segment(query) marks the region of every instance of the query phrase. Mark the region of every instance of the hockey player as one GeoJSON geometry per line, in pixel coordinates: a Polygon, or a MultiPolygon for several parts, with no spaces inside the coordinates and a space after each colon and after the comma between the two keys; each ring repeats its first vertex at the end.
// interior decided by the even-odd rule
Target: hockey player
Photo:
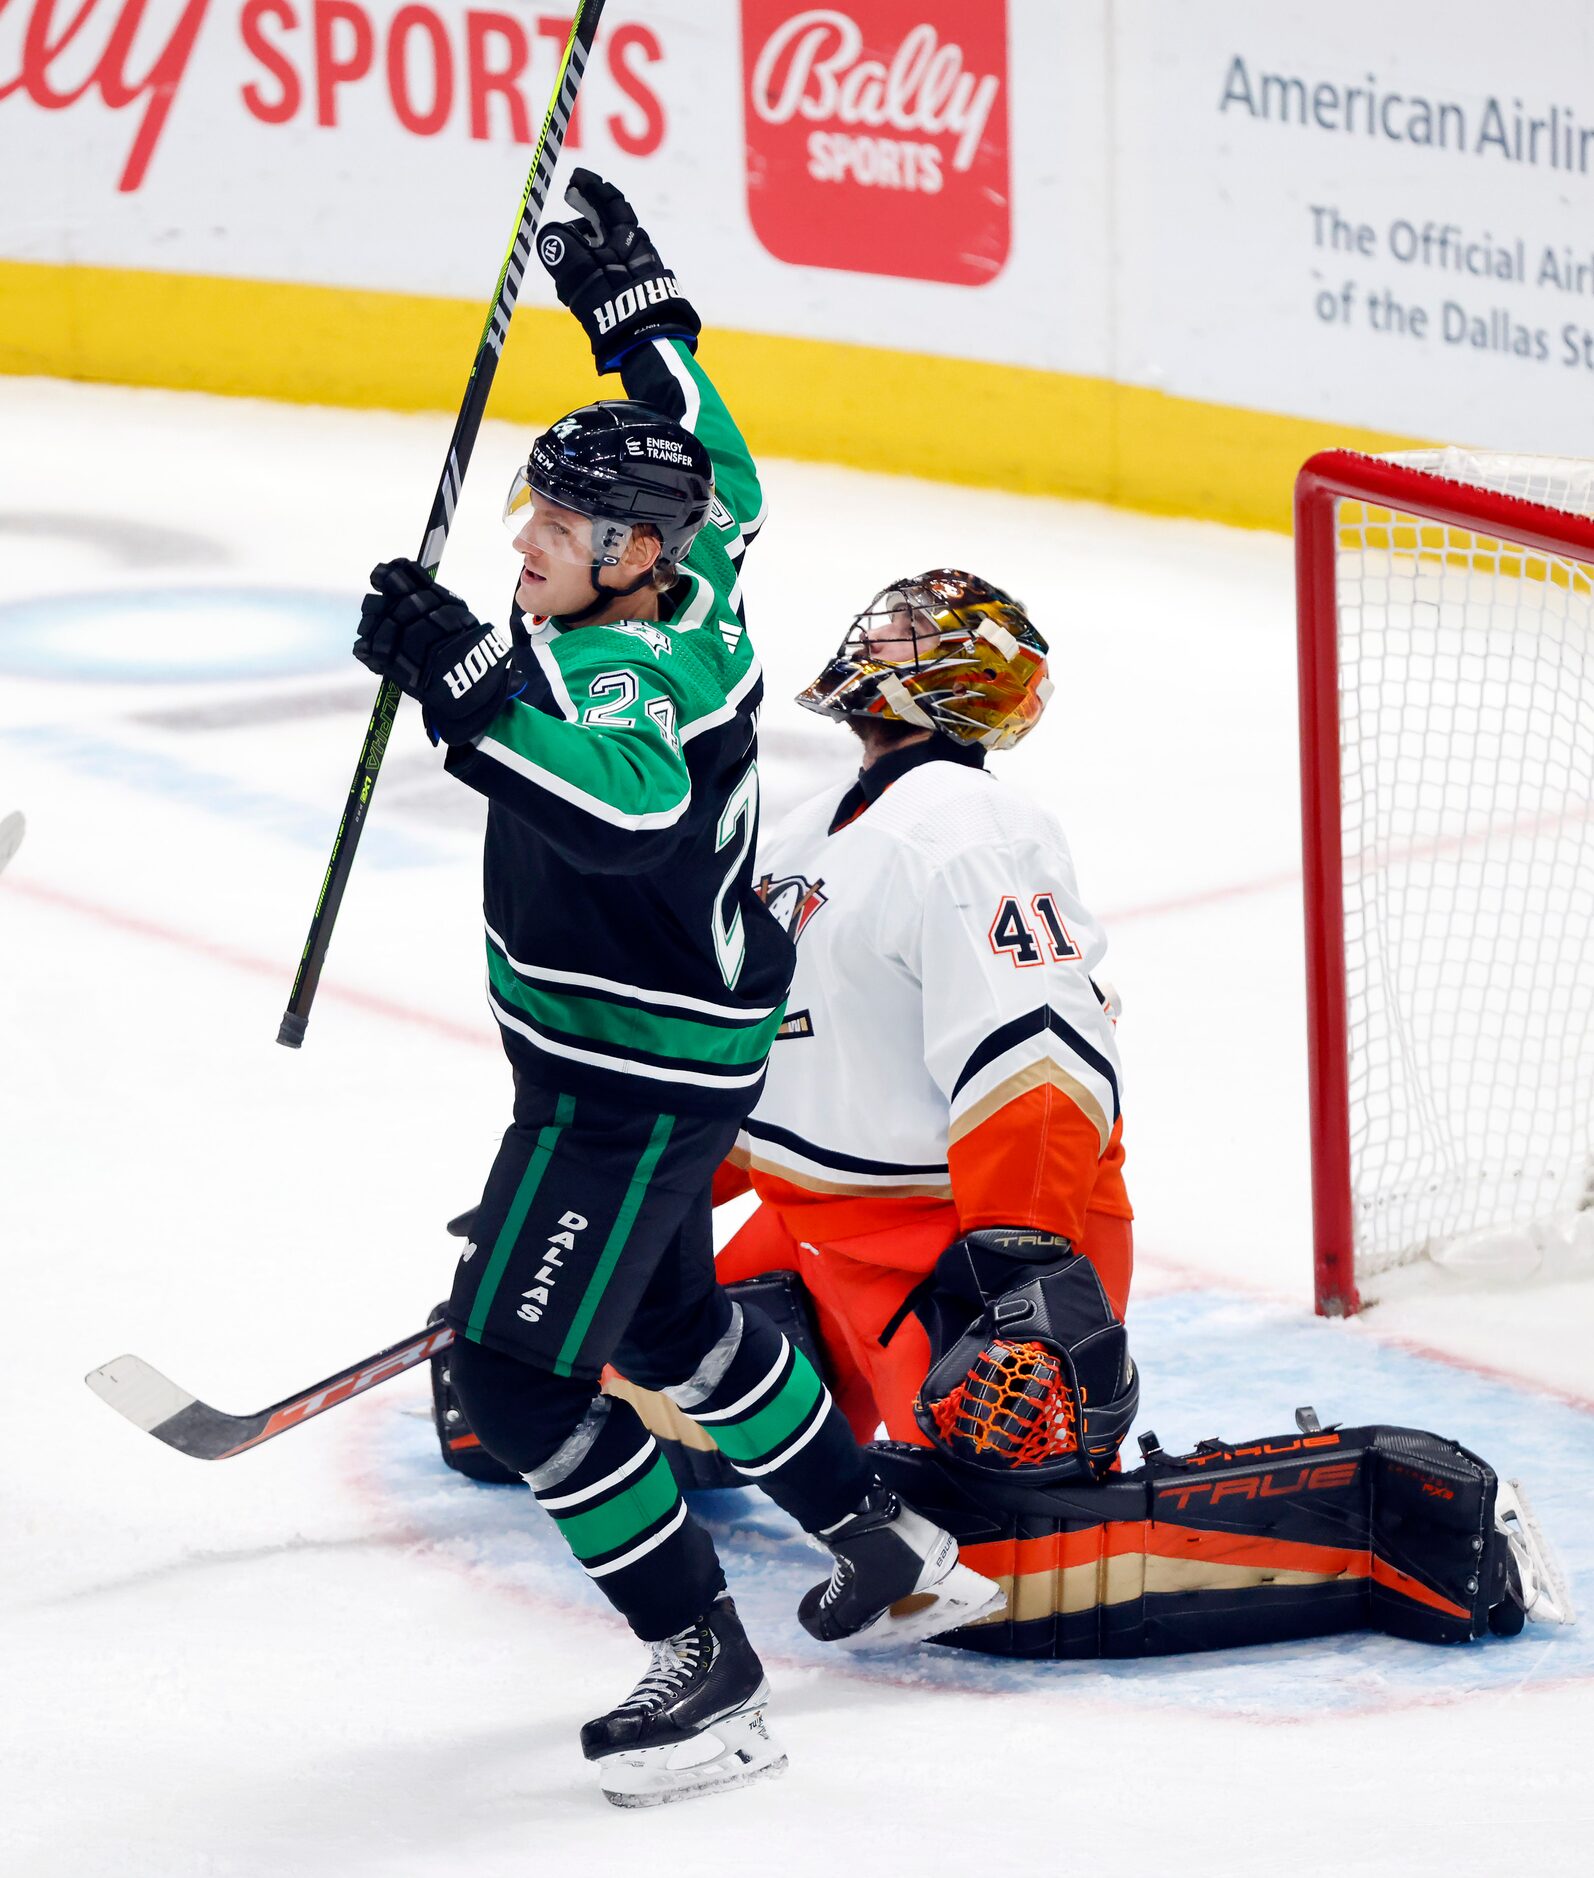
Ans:
{"type": "Polygon", "coordinates": [[[886,1477],[960,1536],[967,1561],[1003,1584],[1005,1606],[943,1640],[987,1654],[1029,1656],[1147,1655],[1370,1627],[1440,1643],[1569,1620],[1568,1595],[1521,1491],[1460,1445],[1418,1429],[1324,1429],[1307,1409],[1291,1434],[1169,1458],[1149,1435],[1133,1474],[1115,1471],[1140,1395],[1122,1324],[1133,1265],[1112,993],[1099,980],[1103,935],[1080,899],[1067,841],[1050,813],[1002,787],[983,765],[1034,727],[1049,694],[1045,642],[1019,604],[975,575],[942,568],[890,585],[864,609],[800,704],[851,726],[863,745],[863,769],[845,795],[823,790],[783,819],[761,848],[759,889],[798,944],[793,986],[763,1093],[735,1152],[762,1204],[719,1257],[720,1281],[733,1286],[774,1270],[796,1271],[814,1306],[837,1395],[862,1437],[880,1421],[895,1443],[876,1452],[886,1477]]]}
{"type": "MultiPolygon", "coordinates": [[[[825,789],[788,814],[760,848],[760,890],[798,945],[795,981],[764,1091],[735,1151],[762,1204],[719,1258],[722,1283],[779,1267],[798,1271],[815,1304],[842,1406],[863,1439],[881,1423],[894,1440],[925,1441],[913,1404],[930,1364],[938,1311],[952,1330],[1035,1268],[1078,1257],[1084,1328],[1107,1333],[1124,1318],[1132,1270],[1132,1215],[1124,1184],[1120,1077],[1110,994],[1097,981],[1105,940],[1079,896],[1068,840],[1052,815],[991,776],[985,757],[1013,746],[1037,723],[1050,691],[1044,640],[1017,601],[977,576],[944,568],[891,584],[856,617],[834,657],[797,702],[852,728],[863,744],[863,769],[845,795],[825,789]]],[[[1133,1413],[1133,1371],[1124,1357],[1122,1376],[1102,1378],[1095,1406],[1125,1433],[1133,1413]]],[[[728,1169],[716,1190],[723,1199],[740,1184],[728,1169]]]]}
{"type": "Polygon", "coordinates": [[[737,1619],[711,1539],[682,1502],[668,1464],[630,1406],[596,1391],[609,1361],[713,1430],[721,1451],[835,1554],[831,1578],[803,1598],[800,1619],[819,1638],[910,1642],[998,1604],[995,1588],[958,1564],[956,1543],[882,1487],[809,1363],[766,1319],[733,1303],[713,1280],[710,1181],[759,1091],[791,974],[791,943],[751,888],[759,803],[754,731],[762,681],[742,616],[738,565],[763,516],[755,466],[694,352],[700,322],[617,190],[579,169],[567,195],[579,219],[543,230],[538,254],[590,339],[599,372],[619,369],[629,398],[575,410],[538,438],[505,506],[522,566],[517,598],[533,629],[487,627],[412,561],[379,565],[364,605],[355,656],[414,695],[453,775],[489,799],[484,868],[489,996],[515,1076],[514,1119],[491,1170],[447,1308],[453,1384],[485,1449],[529,1483],[587,1571],[651,1649],[650,1669],[626,1701],[582,1729],[582,1747],[617,1804],[642,1804],[739,1783],[785,1764],[763,1728],[767,1683],[737,1619]]]}
{"type": "MultiPolygon", "coordinates": [[[[1096,979],[1103,939],[1079,899],[1066,841],[1050,815],[1001,788],[982,762],[1033,727],[1048,695],[1044,642],[1017,602],[969,574],[939,569],[883,590],[800,701],[855,728],[865,751],[858,783],[803,803],[765,840],[758,888],[797,942],[797,970],[763,1094],[715,1188],[721,1198],[753,1181],[762,1205],[719,1257],[721,1283],[767,1291],[772,1273],[794,1271],[818,1312],[818,1352],[860,1437],[882,1422],[896,1441],[874,1450],[877,1469],[960,1538],[967,1562],[1000,1581],[1006,1603],[941,1640],[980,1653],[1028,1657],[1147,1656],[1371,1628],[1447,1644],[1569,1618],[1571,1605],[1522,1494],[1467,1449],[1421,1429],[1323,1427],[1304,1409],[1291,1433],[1171,1457],[1144,1435],[1140,1468],[1114,1471],[1139,1395],[1122,1324],[1132,1259],[1111,994],[1096,979]]],[[[628,1380],[612,1381],[669,1442],[671,1457],[698,1484],[730,1484],[701,1434],[628,1380]]],[[[434,1376],[444,1457],[468,1472],[474,1438],[439,1366],[434,1376]]]]}

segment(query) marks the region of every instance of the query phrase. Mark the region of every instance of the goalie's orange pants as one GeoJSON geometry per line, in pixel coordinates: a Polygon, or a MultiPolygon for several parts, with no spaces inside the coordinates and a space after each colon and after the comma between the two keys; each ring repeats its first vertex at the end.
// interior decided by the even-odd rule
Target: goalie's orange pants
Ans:
{"type": "MultiPolygon", "coordinates": [[[[913,1414],[913,1401],[930,1363],[929,1338],[918,1318],[903,1307],[959,1232],[955,1207],[914,1208],[898,1226],[826,1243],[798,1242],[773,1206],[763,1202],[717,1256],[716,1275],[722,1284],[777,1270],[796,1271],[809,1294],[833,1376],[836,1401],[860,1442],[873,1439],[882,1423],[890,1439],[926,1445],[913,1414]]],[[[1086,1213],[1086,1232],[1076,1248],[1093,1263],[1118,1318],[1124,1318],[1132,1275],[1132,1220],[1092,1210],[1086,1213]]]]}

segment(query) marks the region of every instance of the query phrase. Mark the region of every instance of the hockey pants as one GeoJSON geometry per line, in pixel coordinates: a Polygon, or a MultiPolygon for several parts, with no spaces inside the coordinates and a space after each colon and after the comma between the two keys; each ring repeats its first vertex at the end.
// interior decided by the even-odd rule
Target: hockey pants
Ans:
{"type": "Polygon", "coordinates": [[[642,1387],[662,1392],[712,1436],[739,1476],[760,1487],[810,1532],[833,1523],[855,1507],[871,1485],[872,1471],[808,1359],[755,1308],[734,1304],[715,1282],[708,1189],[735,1124],[627,1109],[519,1083],[514,1121],[494,1162],[445,1315],[459,1336],[451,1357],[453,1385],[482,1447],[527,1481],[588,1573],[644,1641],[667,1637],[704,1613],[726,1585],[711,1539],[682,1501],[669,1462],[628,1402],[598,1393],[599,1374],[611,1362],[642,1387]]]}

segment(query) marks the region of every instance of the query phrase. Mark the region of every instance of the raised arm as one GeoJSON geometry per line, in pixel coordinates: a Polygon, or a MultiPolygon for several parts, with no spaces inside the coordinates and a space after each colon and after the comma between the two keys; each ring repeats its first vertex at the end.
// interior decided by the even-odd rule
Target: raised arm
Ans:
{"type": "Polygon", "coordinates": [[[763,521],[763,496],[751,455],[715,386],[694,356],[701,320],[655,249],[623,193],[590,171],[577,169],[565,193],[578,219],[544,227],[537,249],[562,302],[577,316],[588,336],[599,372],[620,371],[627,395],[652,406],[700,438],[713,462],[718,500],[726,517],[710,519],[736,561],[763,521]]]}

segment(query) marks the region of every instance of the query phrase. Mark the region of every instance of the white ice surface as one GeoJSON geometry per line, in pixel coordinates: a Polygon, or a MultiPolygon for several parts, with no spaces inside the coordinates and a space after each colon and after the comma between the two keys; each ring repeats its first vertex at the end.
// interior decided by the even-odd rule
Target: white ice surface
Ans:
{"type": "MultiPolygon", "coordinates": [[[[0,1391],[0,1873],[79,1875],[682,1873],[1161,1870],[1198,1874],[1584,1872],[1594,1820],[1594,1650],[1585,1631],[1442,1652],[1370,1638],[1144,1664],[997,1667],[930,1653],[862,1670],[808,1647],[789,1612],[818,1562],[752,1500],[716,1513],[737,1587],[770,1663],[790,1774],[727,1798],[636,1817],[603,1806],[574,1744],[578,1723],[631,1685],[639,1653],[553,1546],[524,1494],[475,1490],[438,1467],[413,1377],[242,1459],[211,1467],[179,1457],[108,1414],[80,1377],[129,1349],[225,1409],[254,1408],[416,1327],[452,1270],[441,1222],[473,1200],[503,1124],[508,1084],[482,1004],[474,799],[444,779],[412,713],[401,719],[303,1052],[272,1043],[374,688],[345,652],[366,568],[416,545],[449,423],[0,380],[0,810],[25,809],[29,836],[0,883],[0,1223],[11,1331],[0,1391]]],[[[1003,768],[1062,812],[1121,994],[1145,1417],[1170,1447],[1285,1428],[1299,1399],[1333,1419],[1425,1421],[1525,1475],[1588,1605],[1594,1576],[1594,1286],[1425,1294],[1345,1326],[1310,1317],[1290,546],[1281,538],[803,466],[768,465],[772,521],[748,564],[750,615],[769,675],[764,768],[771,807],[851,763],[847,736],[785,704],[884,578],[940,562],[974,565],[1024,597],[1053,640],[1057,694],[1044,726],[1003,768]]],[[[525,438],[486,427],[443,575],[491,614],[511,586],[496,504],[525,438]]]]}

